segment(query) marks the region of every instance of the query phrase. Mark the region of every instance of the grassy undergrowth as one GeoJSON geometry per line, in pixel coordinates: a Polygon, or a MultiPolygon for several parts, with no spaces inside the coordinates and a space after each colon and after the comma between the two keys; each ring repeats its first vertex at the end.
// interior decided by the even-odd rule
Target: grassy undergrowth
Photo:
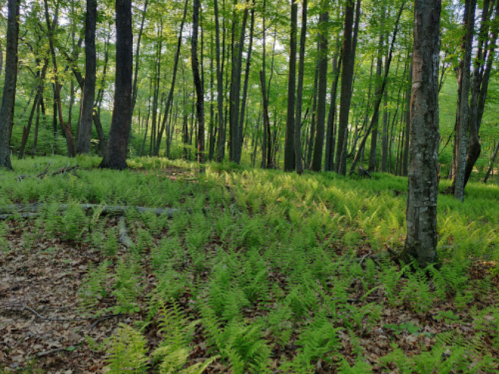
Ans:
{"type": "MultiPolygon", "coordinates": [[[[104,342],[89,341],[93,348],[107,350],[110,371],[117,373],[133,366],[135,372],[196,373],[203,369],[198,360],[207,360],[208,372],[259,373],[308,373],[317,372],[368,373],[374,371],[412,373],[495,372],[499,367],[499,316],[496,281],[499,270],[499,187],[470,184],[464,205],[450,196],[440,195],[438,216],[440,269],[429,268],[412,272],[407,264],[395,264],[385,255],[388,248],[396,252],[402,248],[405,234],[406,179],[377,173],[372,180],[357,180],[330,173],[298,175],[214,164],[207,166],[204,174],[198,174],[194,164],[147,158],[130,161],[131,170],[120,172],[95,169],[98,158],[81,158],[70,161],[81,166],[77,172],[46,177],[42,180],[32,177],[44,170],[49,158],[14,162],[15,172],[0,171],[0,206],[16,203],[45,202],[40,216],[34,220],[35,229],[24,232],[24,248],[12,247],[7,239],[13,227],[0,221],[0,245],[2,252],[29,252],[31,243],[52,237],[101,251],[101,258],[88,273],[80,291],[82,313],[127,313],[141,316],[133,328],[123,325],[118,334],[104,342]],[[126,218],[135,247],[124,251],[118,241],[117,228],[97,211],[86,215],[79,203],[179,208],[174,218],[129,212],[126,218]],[[161,339],[152,344],[144,338],[154,330],[161,339]],[[58,203],[68,203],[71,207],[63,214],[57,214],[58,203]]],[[[52,160],[51,171],[68,164],[63,157],[52,160]]],[[[449,183],[442,180],[440,188],[443,192],[449,183]]]]}

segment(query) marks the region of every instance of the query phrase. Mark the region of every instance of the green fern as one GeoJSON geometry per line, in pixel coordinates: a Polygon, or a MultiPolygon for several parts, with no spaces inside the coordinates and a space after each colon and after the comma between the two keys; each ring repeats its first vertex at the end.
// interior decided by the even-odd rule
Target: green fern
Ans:
{"type": "Polygon", "coordinates": [[[109,374],[119,374],[126,373],[141,374],[147,372],[147,351],[145,338],[137,331],[125,324],[120,324],[120,327],[116,335],[111,339],[107,361],[108,363],[107,369],[109,374]]]}

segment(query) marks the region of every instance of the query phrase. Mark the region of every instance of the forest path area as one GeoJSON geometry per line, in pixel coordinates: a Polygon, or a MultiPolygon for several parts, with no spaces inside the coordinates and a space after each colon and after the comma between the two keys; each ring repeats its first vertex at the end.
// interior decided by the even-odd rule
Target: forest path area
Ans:
{"type": "MultiPolygon", "coordinates": [[[[405,179],[375,173],[372,180],[344,178],[328,173],[298,175],[211,164],[199,175],[196,165],[148,158],[133,160],[129,171],[117,172],[94,169],[98,159],[81,158],[75,171],[36,178],[45,169],[48,159],[35,165],[26,160],[15,165],[16,172],[0,172],[0,208],[14,204],[44,203],[35,216],[28,219],[16,215],[0,222],[0,372],[51,373],[121,372],[128,366],[139,372],[160,373],[168,363],[177,370],[207,363],[205,373],[382,372],[407,373],[435,368],[440,372],[494,372],[499,366],[498,258],[499,190],[496,186],[471,185],[464,205],[443,194],[439,198],[439,252],[441,268],[412,271],[408,265],[397,263],[387,253],[401,250],[404,236],[405,179]],[[103,214],[104,209],[82,209],[82,204],[179,209],[174,216],[131,209],[120,215],[103,214]],[[130,242],[122,244],[123,223],[130,242]]],[[[52,160],[51,171],[67,166],[66,158],[52,160]]]]}

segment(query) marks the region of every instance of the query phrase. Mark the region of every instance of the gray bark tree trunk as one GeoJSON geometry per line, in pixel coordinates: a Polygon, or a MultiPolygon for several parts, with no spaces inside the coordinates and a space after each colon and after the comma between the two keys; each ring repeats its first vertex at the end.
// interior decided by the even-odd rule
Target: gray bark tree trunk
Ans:
{"type": "Polygon", "coordinates": [[[438,90],[439,55],[440,51],[440,24],[441,0],[415,0],[414,11],[415,20],[414,35],[413,66],[413,80],[411,104],[410,154],[407,208],[407,236],[404,251],[405,258],[416,258],[421,268],[436,262],[437,230],[438,165],[439,129],[438,90]]]}

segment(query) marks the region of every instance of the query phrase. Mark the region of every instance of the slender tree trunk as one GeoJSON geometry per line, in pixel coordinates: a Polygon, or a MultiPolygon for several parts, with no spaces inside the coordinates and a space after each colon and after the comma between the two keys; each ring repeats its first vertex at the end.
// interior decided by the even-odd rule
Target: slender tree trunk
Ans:
{"type": "Polygon", "coordinates": [[[336,134],[336,110],[337,90],[339,78],[339,71],[341,67],[341,57],[338,61],[339,51],[339,37],[337,37],[336,44],[336,50],[335,54],[333,58],[333,81],[331,91],[331,98],[327,124],[326,138],[325,159],[325,171],[334,171],[335,138],[336,134]]]}
{"type": "Polygon", "coordinates": [[[302,24],[300,38],[299,64],[298,71],[298,82],[296,102],[296,119],[294,125],[294,142],[295,164],[295,169],[298,174],[303,173],[302,150],[301,141],[302,103],[303,95],[304,67],[305,63],[305,54],[307,30],[307,16],[308,0],[303,0],[302,5],[302,24]]]}
{"type": "MultiPolygon", "coordinates": [[[[378,84],[377,85],[376,94],[378,94],[382,77],[382,65],[384,45],[384,27],[383,29],[385,14],[385,9],[383,9],[381,23],[381,30],[379,38],[378,49],[377,65],[376,72],[378,84]]],[[[369,171],[374,171],[376,164],[377,128],[378,130],[379,115],[378,115],[373,126],[373,132],[371,140],[371,151],[369,167],[369,171]]],[[[382,135],[381,171],[386,173],[388,142],[388,129],[385,122],[384,123],[382,135]]]]}
{"type": "MultiPolygon", "coordinates": [[[[466,185],[471,175],[473,168],[481,153],[481,147],[479,133],[487,96],[488,87],[494,60],[496,54],[495,50],[499,29],[499,1],[497,1],[495,7],[495,14],[493,22],[491,24],[491,34],[488,45],[484,47],[482,52],[478,54],[475,60],[475,70],[476,74],[474,77],[469,122],[469,131],[470,135],[469,144],[466,157],[464,185],[466,185]]],[[[490,22],[482,22],[487,26],[490,22]]],[[[487,16],[483,19],[486,20],[487,16]]]]}
{"type": "Polygon", "coordinates": [[[199,13],[200,7],[200,0],[194,0],[193,13],[193,30],[191,42],[192,47],[191,50],[191,56],[193,76],[197,99],[196,102],[196,110],[198,126],[197,139],[197,159],[198,163],[205,163],[205,133],[204,106],[204,90],[199,69],[199,64],[197,48],[198,44],[199,13]]]}
{"type": "Polygon", "coordinates": [[[81,116],[76,143],[76,152],[80,154],[86,154],[90,153],[95,94],[96,74],[96,60],[95,37],[97,13],[97,4],[96,0],[87,0],[86,24],[85,31],[85,47],[86,65],[84,89],[81,116]]]}
{"type": "Polygon", "coordinates": [[[163,121],[157,138],[155,154],[158,155],[159,153],[163,133],[165,130],[166,124],[166,120],[170,111],[171,111],[172,106],[177,74],[182,40],[183,30],[187,14],[188,2],[190,0],[186,0],[185,3],[182,21],[180,27],[176,50],[174,63],[172,80],[165,107],[163,121]]]}
{"type": "Polygon", "coordinates": [[[315,70],[313,94],[312,115],[310,127],[310,132],[308,142],[307,150],[306,154],[307,156],[305,161],[307,169],[311,168],[314,141],[316,132],[315,127],[316,129],[316,110],[317,106],[318,86],[318,80],[319,70],[317,65],[315,70]]]}
{"type": "Polygon", "coordinates": [[[290,40],[289,72],[288,79],[288,92],[287,109],[286,130],[285,141],[284,170],[289,172],[294,170],[295,166],[294,137],[294,129],[295,115],[294,117],[295,101],[296,73],[297,32],[297,22],[298,2],[291,0],[291,17],[290,40]]]}
{"type": "Polygon", "coordinates": [[[105,155],[100,165],[103,168],[120,169],[128,168],[126,163],[128,144],[131,128],[131,110],[132,100],[131,96],[132,84],[133,60],[133,48],[131,0],[116,0],[116,71],[115,86],[114,105],[108,144],[105,155]]]}
{"type": "Polygon", "coordinates": [[[413,82],[419,83],[412,86],[411,111],[411,128],[410,155],[407,208],[407,235],[404,252],[407,259],[411,257],[416,258],[422,268],[436,261],[437,229],[438,166],[437,156],[439,143],[438,88],[439,57],[440,49],[440,22],[441,0],[415,0],[414,11],[415,17],[413,63],[413,82]]]}
{"type": "MultiPolygon", "coordinates": [[[[251,63],[251,59],[253,44],[253,39],[255,19],[255,12],[254,7],[251,11],[251,16],[249,36],[249,43],[247,51],[247,55],[245,73],[245,77],[243,91],[243,96],[241,104],[241,113],[239,126],[240,140],[241,145],[244,138],[244,121],[246,114],[247,116],[246,109],[247,99],[249,80],[251,63]]],[[[239,159],[241,156],[239,154],[239,159]]]]}
{"type": "Polygon", "coordinates": [[[138,91],[137,87],[138,81],[138,76],[140,61],[140,50],[142,34],[143,32],[148,5],[148,0],[145,0],[142,15],[141,23],[137,40],[135,55],[135,69],[133,78],[132,93],[132,108],[131,112],[133,114],[136,103],[138,91]]]}
{"type": "Polygon", "coordinates": [[[39,131],[40,115],[40,108],[42,104],[41,104],[43,97],[43,93],[39,101],[36,112],[36,117],[35,128],[34,137],[31,155],[33,159],[36,153],[38,138],[39,131]]]}
{"type": "Polygon", "coordinates": [[[214,0],[215,33],[216,45],[216,65],[217,87],[217,94],[218,124],[219,128],[218,133],[217,153],[216,160],[218,162],[222,162],[224,157],[225,145],[224,117],[224,110],[223,106],[224,102],[223,97],[223,75],[220,54],[220,28],[219,19],[218,4],[218,0],[214,0]]]}
{"type": "Polygon", "coordinates": [[[458,110],[455,129],[455,150],[454,154],[455,162],[455,177],[453,181],[454,192],[454,196],[457,200],[464,201],[466,150],[467,146],[467,133],[469,121],[469,105],[470,81],[470,74],[472,46],[474,29],[475,9],[477,0],[466,0],[465,4],[464,23],[466,31],[462,41],[461,50],[463,55],[459,65],[458,82],[458,110]]]}
{"type": "Polygon", "coordinates": [[[359,146],[359,150],[357,152],[350,168],[350,173],[353,173],[358,162],[360,158],[360,155],[366,143],[367,139],[374,124],[374,119],[378,116],[379,112],[379,108],[382,100],[382,96],[385,90],[386,85],[394,49],[397,34],[401,15],[404,9],[405,3],[403,3],[400,8],[396,20],[395,27],[387,60],[385,64],[385,71],[379,95],[374,105],[374,111],[372,119],[370,124],[366,131],[362,140],[359,146]]]}
{"type": "MultiPolygon", "coordinates": [[[[57,106],[59,117],[59,121],[65,135],[68,154],[69,157],[75,157],[75,151],[73,137],[71,130],[70,123],[66,124],[64,122],[62,110],[62,104],[60,94],[60,88],[58,78],[58,70],[53,38],[56,23],[51,25],[49,17],[47,0],[44,0],[45,10],[45,16],[47,25],[47,29],[49,36],[49,42],[50,50],[52,58],[54,78],[55,98],[57,106]]],[[[56,107],[54,104],[54,109],[56,107]]]]}
{"type": "Polygon", "coordinates": [[[329,15],[327,9],[327,1],[323,1],[319,24],[320,31],[319,38],[319,70],[317,120],[317,125],[313,157],[312,166],[312,171],[321,171],[323,154],[326,111],[327,74],[327,56],[328,52],[327,37],[327,27],[329,20],[329,15]]]}
{"type": "Polygon", "coordinates": [[[346,145],[348,137],[348,124],[351,100],[355,58],[355,52],[353,48],[352,36],[354,17],[354,5],[353,1],[347,1],[346,5],[345,14],[344,35],[342,53],[342,67],[341,90],[339,121],[336,152],[336,160],[335,165],[337,173],[344,175],[346,174],[346,145]]]}
{"type": "Polygon", "coordinates": [[[496,158],[499,151],[499,139],[495,148],[495,149],[491,158],[490,165],[488,170],[484,179],[484,183],[488,183],[487,182],[490,176],[493,171],[496,158]]]}

